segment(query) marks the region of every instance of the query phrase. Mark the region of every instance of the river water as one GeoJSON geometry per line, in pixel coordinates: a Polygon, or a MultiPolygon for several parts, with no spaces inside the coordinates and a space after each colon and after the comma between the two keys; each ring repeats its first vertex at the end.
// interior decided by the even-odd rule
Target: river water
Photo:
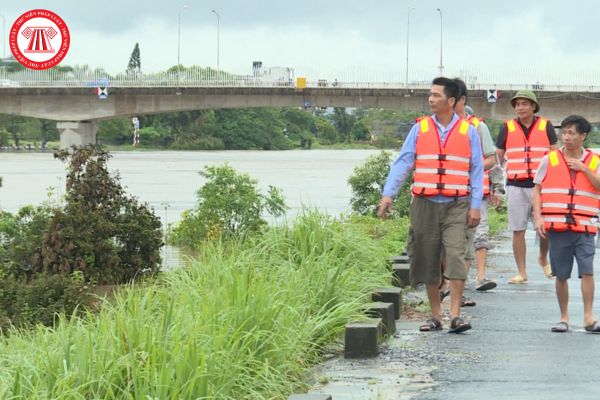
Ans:
{"type": "MultiPolygon", "coordinates": [[[[108,165],[110,170],[120,174],[122,183],[128,193],[153,206],[164,225],[177,221],[184,210],[193,208],[196,202],[196,192],[205,181],[198,173],[205,165],[216,165],[227,162],[239,172],[247,173],[258,181],[258,186],[265,194],[269,184],[281,188],[289,207],[288,216],[293,218],[302,206],[311,206],[334,215],[349,211],[351,191],[347,181],[355,167],[363,163],[369,156],[379,151],[373,150],[294,150],[290,151],[215,151],[211,152],[191,151],[145,151],[113,152],[108,165]]],[[[28,204],[38,204],[48,199],[49,188],[55,188],[51,192],[52,199],[57,200],[64,192],[66,165],[53,158],[52,153],[36,153],[19,152],[15,153],[0,153],[0,174],[3,178],[3,185],[0,189],[0,209],[14,213],[21,207],[28,204]]],[[[165,254],[165,258],[173,258],[171,254],[165,254]]]]}

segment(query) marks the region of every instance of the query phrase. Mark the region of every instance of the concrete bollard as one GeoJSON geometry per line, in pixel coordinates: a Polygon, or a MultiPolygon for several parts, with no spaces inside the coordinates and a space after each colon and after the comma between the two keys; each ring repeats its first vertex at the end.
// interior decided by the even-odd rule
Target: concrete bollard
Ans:
{"type": "Polygon", "coordinates": [[[306,393],[308,394],[293,394],[288,397],[288,400],[332,400],[332,396],[328,394],[310,393],[306,393]]]}
{"type": "Polygon", "coordinates": [[[400,318],[401,314],[402,298],[402,289],[398,287],[389,287],[385,288],[378,288],[373,291],[372,296],[372,301],[376,302],[380,302],[391,303],[394,305],[394,315],[396,320],[400,318]]]}
{"type": "Polygon", "coordinates": [[[406,255],[402,255],[398,256],[393,256],[389,258],[390,263],[393,264],[406,264],[410,263],[410,257],[409,257],[406,255]]]}
{"type": "Polygon", "coordinates": [[[409,275],[410,273],[410,264],[394,264],[392,272],[392,284],[402,288],[410,285],[409,275]]]}
{"type": "Polygon", "coordinates": [[[372,358],[377,357],[379,353],[379,344],[382,339],[382,320],[379,318],[372,318],[367,321],[348,323],[345,328],[345,342],[344,357],[353,359],[372,358]]]}
{"type": "Polygon", "coordinates": [[[396,331],[394,303],[379,302],[375,302],[367,304],[366,314],[370,317],[375,318],[382,318],[383,331],[383,336],[393,335],[396,331]]]}

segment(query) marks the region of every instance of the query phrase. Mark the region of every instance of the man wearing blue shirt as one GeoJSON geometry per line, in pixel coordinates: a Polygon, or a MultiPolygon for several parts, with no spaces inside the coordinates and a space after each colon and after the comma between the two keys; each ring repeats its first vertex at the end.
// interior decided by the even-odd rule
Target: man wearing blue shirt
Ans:
{"type": "Polygon", "coordinates": [[[438,288],[442,279],[440,266],[442,245],[445,249],[448,265],[445,273],[451,287],[450,332],[459,333],[470,329],[471,325],[460,317],[460,305],[467,276],[464,266],[464,256],[467,238],[467,227],[475,227],[479,224],[481,203],[483,192],[483,159],[479,136],[475,128],[456,114],[453,109],[459,100],[459,88],[456,82],[448,78],[440,77],[433,80],[429,96],[429,103],[433,116],[423,119],[413,126],[406,139],[399,155],[391,167],[379,206],[378,215],[383,218],[387,217],[394,197],[402,186],[409,173],[414,169],[412,192],[413,198],[410,208],[410,221],[413,239],[410,274],[411,284],[425,283],[433,317],[420,327],[420,331],[436,331],[442,329],[441,303],[438,288]]]}

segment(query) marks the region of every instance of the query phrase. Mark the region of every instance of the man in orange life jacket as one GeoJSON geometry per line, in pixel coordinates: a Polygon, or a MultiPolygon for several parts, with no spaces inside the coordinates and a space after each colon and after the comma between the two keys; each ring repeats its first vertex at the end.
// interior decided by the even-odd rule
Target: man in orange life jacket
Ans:
{"type": "Polygon", "coordinates": [[[568,284],[575,258],[577,262],[583,300],[585,330],[592,333],[600,333],[600,326],[594,316],[593,311],[594,286],[593,263],[595,248],[594,238],[598,228],[598,213],[600,209],[600,158],[595,153],[583,148],[583,143],[591,129],[589,122],[581,116],[573,115],[563,120],[561,126],[561,140],[564,147],[549,152],[542,160],[534,179],[535,186],[533,200],[536,231],[542,237],[548,237],[552,272],[556,279],[555,286],[560,312],[560,322],[551,328],[552,332],[568,332],[569,326],[568,301],[569,297],[568,284]]]}
{"type": "MultiPolygon", "coordinates": [[[[557,140],[556,134],[552,125],[548,120],[535,115],[539,110],[539,103],[534,93],[528,90],[521,90],[510,100],[519,118],[507,121],[501,127],[496,144],[499,161],[506,159],[508,214],[508,222],[509,228],[513,233],[513,252],[519,273],[508,281],[512,284],[522,284],[528,281],[526,269],[526,249],[525,234],[532,211],[533,178],[542,157],[551,149],[555,149],[557,140]]],[[[540,238],[540,253],[537,261],[542,266],[547,277],[551,278],[551,272],[548,260],[548,243],[546,238],[540,238]]]]}
{"type": "Polygon", "coordinates": [[[433,317],[420,327],[420,331],[436,331],[442,329],[441,303],[438,288],[442,279],[440,267],[442,245],[445,250],[447,261],[446,275],[450,281],[451,294],[450,333],[461,333],[471,328],[471,324],[460,317],[460,304],[467,276],[464,264],[464,256],[467,238],[466,227],[475,227],[479,223],[483,181],[483,161],[479,136],[474,126],[459,117],[453,110],[459,99],[459,89],[456,82],[448,78],[440,77],[433,80],[428,103],[434,115],[422,119],[414,125],[405,140],[401,152],[391,167],[378,209],[378,216],[386,218],[395,196],[414,166],[412,192],[414,196],[410,206],[410,226],[413,236],[410,276],[411,284],[425,283],[433,317]]]}

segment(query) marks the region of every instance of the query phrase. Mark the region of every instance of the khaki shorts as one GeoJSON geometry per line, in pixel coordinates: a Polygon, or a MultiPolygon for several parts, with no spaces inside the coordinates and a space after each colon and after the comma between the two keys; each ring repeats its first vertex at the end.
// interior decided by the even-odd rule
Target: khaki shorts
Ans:
{"type": "Polygon", "coordinates": [[[533,188],[525,188],[508,185],[507,188],[508,216],[508,227],[510,231],[526,231],[529,220],[533,220],[533,211],[532,204],[533,188]]]}
{"type": "Polygon", "coordinates": [[[445,250],[447,262],[446,277],[453,280],[463,280],[467,278],[464,262],[465,250],[467,242],[467,217],[471,199],[465,198],[447,203],[436,203],[421,197],[414,197],[410,207],[410,217],[412,242],[409,247],[412,254],[411,260],[410,277],[411,285],[415,286],[420,283],[431,284],[439,284],[441,280],[441,260],[442,246],[445,250]]]}

